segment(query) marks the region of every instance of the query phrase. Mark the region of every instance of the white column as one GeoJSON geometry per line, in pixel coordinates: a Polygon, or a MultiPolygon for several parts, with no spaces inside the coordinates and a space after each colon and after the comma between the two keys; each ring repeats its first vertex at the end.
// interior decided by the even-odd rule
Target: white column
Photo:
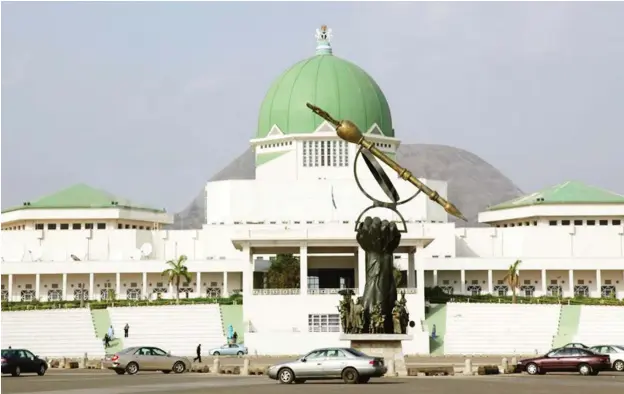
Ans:
{"type": "Polygon", "coordinates": [[[602,287],[601,269],[597,269],[596,272],[596,281],[597,297],[601,297],[602,293],[601,287],[602,287]]]}
{"type": "Polygon", "coordinates": [[[116,274],[116,278],[115,295],[118,300],[121,299],[121,275],[118,271],[116,274]]]}
{"type": "Polygon", "coordinates": [[[228,281],[228,273],[229,272],[225,271],[223,273],[223,282],[222,293],[222,297],[227,297],[229,296],[228,281]]]}
{"type": "Polygon", "coordinates": [[[416,286],[416,281],[415,274],[416,276],[415,267],[415,247],[414,250],[408,252],[408,261],[407,282],[407,287],[410,288],[415,288],[416,286]]]}
{"type": "Polygon", "coordinates": [[[40,274],[37,273],[35,276],[35,298],[36,300],[40,300],[40,274]]]}
{"type": "Polygon", "coordinates": [[[308,289],[308,260],[307,245],[301,245],[300,248],[300,295],[307,295],[308,289]]]}
{"type": "Polygon", "coordinates": [[[569,293],[568,297],[573,297],[574,295],[574,275],[573,270],[569,270],[568,280],[569,286],[569,293]]]}
{"type": "Polygon", "coordinates": [[[542,296],[547,295],[547,274],[545,269],[542,269],[541,272],[542,293],[542,296]]]}
{"type": "Polygon", "coordinates": [[[147,285],[148,287],[147,280],[147,272],[143,272],[142,275],[142,291],[141,298],[144,299],[148,296],[148,292],[147,285]]]}
{"type": "Polygon", "coordinates": [[[492,270],[488,270],[487,273],[488,292],[488,294],[492,294],[494,293],[493,286],[493,274],[492,270]]]}
{"type": "Polygon", "coordinates": [[[466,282],[465,271],[463,268],[460,272],[460,283],[461,285],[460,290],[461,294],[465,294],[466,292],[466,282]]]}
{"type": "Polygon", "coordinates": [[[197,272],[196,275],[196,296],[197,298],[201,298],[202,283],[201,282],[202,278],[201,276],[201,272],[197,272]]]}
{"type": "Polygon", "coordinates": [[[243,296],[245,297],[252,296],[253,292],[254,261],[253,260],[253,252],[251,246],[245,245],[243,249],[243,261],[247,261],[246,262],[243,273],[243,296]]]}
{"type": "Polygon", "coordinates": [[[89,276],[89,295],[88,299],[90,300],[94,300],[95,298],[94,279],[94,273],[90,273],[89,276]]]}
{"type": "Polygon", "coordinates": [[[433,287],[437,287],[438,285],[438,270],[433,270],[433,287]]]}
{"type": "Polygon", "coordinates": [[[358,295],[363,297],[366,281],[366,254],[364,250],[360,247],[358,247],[357,257],[358,259],[358,295]]]}
{"type": "Polygon", "coordinates": [[[67,301],[67,294],[68,284],[67,286],[68,275],[67,273],[63,273],[62,276],[62,299],[63,301],[67,301]]]}
{"type": "Polygon", "coordinates": [[[13,301],[13,274],[9,274],[8,277],[8,301],[11,302],[13,301]]]}

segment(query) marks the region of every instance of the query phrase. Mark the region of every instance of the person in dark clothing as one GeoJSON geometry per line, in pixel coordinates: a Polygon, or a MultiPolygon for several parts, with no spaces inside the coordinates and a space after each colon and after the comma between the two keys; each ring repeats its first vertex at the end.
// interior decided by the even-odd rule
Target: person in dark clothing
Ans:
{"type": "Polygon", "coordinates": [[[237,342],[238,335],[236,331],[233,334],[232,339],[234,344],[238,343],[237,342]]]}
{"type": "Polygon", "coordinates": [[[109,348],[110,346],[110,338],[108,334],[109,333],[105,334],[104,338],[104,342],[105,348],[109,348]]]}
{"type": "Polygon", "coordinates": [[[199,344],[196,349],[197,357],[193,360],[194,362],[197,361],[200,363],[202,362],[201,359],[201,344],[199,344]]]}
{"type": "Polygon", "coordinates": [[[128,338],[129,334],[129,325],[127,322],[126,325],[124,327],[124,337],[127,338],[128,338]]]}

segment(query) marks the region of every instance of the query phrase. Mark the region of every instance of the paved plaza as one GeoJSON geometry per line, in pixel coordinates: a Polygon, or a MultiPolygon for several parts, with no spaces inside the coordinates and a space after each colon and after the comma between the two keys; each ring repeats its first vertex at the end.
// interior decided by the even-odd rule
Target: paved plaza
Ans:
{"type": "Polygon", "coordinates": [[[559,374],[531,377],[524,375],[507,375],[479,377],[442,377],[388,378],[374,379],[367,385],[346,385],[339,381],[329,381],[313,382],[300,385],[281,385],[265,377],[213,376],[207,374],[189,373],[181,375],[165,375],[161,373],[140,373],[134,376],[119,376],[107,370],[52,370],[43,377],[27,375],[16,378],[5,376],[1,381],[3,394],[139,394],[147,393],[204,394],[208,392],[215,394],[244,394],[253,390],[253,394],[317,394],[321,389],[323,393],[350,394],[370,393],[401,394],[413,393],[426,394],[446,394],[450,393],[473,394],[499,394],[503,392],[510,394],[551,394],[555,392],[564,392],[568,394],[585,394],[590,391],[598,390],[602,394],[621,394],[624,390],[624,374],[606,373],[593,377],[583,377],[577,374],[559,374]]]}

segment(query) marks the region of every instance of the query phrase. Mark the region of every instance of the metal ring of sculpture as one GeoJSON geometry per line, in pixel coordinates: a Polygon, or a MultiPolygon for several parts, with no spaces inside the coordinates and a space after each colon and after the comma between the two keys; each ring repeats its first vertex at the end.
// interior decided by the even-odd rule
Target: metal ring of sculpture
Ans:
{"type": "Polygon", "coordinates": [[[395,187],[373,154],[367,149],[361,146],[356,155],[354,165],[354,178],[359,189],[373,204],[362,211],[356,220],[355,225],[355,231],[358,231],[358,226],[364,214],[370,210],[379,207],[389,209],[398,215],[404,228],[398,230],[402,233],[407,233],[407,228],[406,221],[397,208],[398,205],[404,204],[414,199],[421,191],[417,190],[414,195],[400,202],[400,197],[395,187]],[[378,184],[392,202],[383,202],[371,196],[362,186],[357,173],[357,162],[361,155],[368,168],[378,184]]]}

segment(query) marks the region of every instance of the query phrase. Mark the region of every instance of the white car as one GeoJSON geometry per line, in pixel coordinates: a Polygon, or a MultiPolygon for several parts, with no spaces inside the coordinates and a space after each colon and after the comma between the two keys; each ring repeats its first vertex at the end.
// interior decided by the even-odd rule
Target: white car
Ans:
{"type": "Polygon", "coordinates": [[[624,372],[624,346],[616,345],[599,345],[597,346],[593,346],[589,349],[600,354],[609,355],[611,364],[614,370],[620,372],[624,372]]]}

